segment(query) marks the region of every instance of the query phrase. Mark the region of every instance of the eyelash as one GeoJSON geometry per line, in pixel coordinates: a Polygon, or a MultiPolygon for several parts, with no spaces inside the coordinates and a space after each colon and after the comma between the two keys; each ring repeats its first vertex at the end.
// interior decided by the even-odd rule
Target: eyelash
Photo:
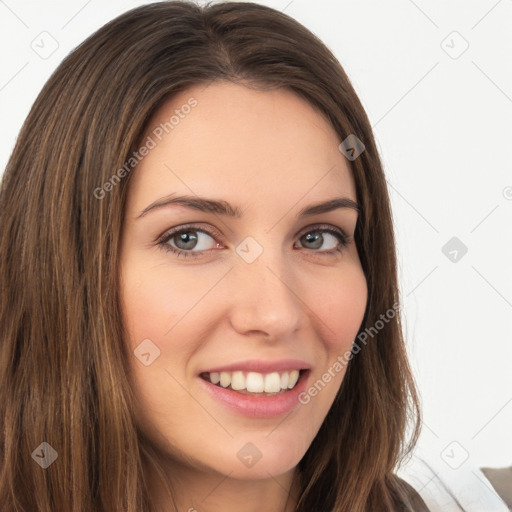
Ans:
{"type": "MultiPolygon", "coordinates": [[[[183,233],[194,232],[199,232],[207,234],[213,238],[219,237],[217,233],[208,229],[203,228],[193,225],[186,225],[166,233],[157,240],[157,245],[164,251],[175,254],[178,257],[188,257],[190,256],[194,258],[201,257],[202,253],[216,249],[201,251],[187,251],[173,247],[167,243],[175,236],[183,233]]],[[[341,229],[332,227],[329,225],[321,224],[310,226],[301,232],[299,238],[309,233],[316,232],[326,232],[336,237],[339,243],[335,249],[324,251],[312,251],[320,255],[333,256],[337,253],[341,253],[350,241],[350,237],[344,233],[341,229]]]]}

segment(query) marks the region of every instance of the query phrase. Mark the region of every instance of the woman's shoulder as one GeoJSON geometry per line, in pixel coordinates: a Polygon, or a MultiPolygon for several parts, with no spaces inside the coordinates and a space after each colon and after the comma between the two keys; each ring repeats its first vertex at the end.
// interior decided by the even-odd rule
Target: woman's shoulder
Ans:
{"type": "Polygon", "coordinates": [[[405,508],[405,512],[431,512],[418,492],[406,481],[398,477],[397,476],[400,489],[402,494],[405,508]]]}
{"type": "Polygon", "coordinates": [[[463,510],[467,512],[509,512],[509,507],[505,502],[506,496],[502,491],[503,477],[503,472],[493,472],[492,478],[494,482],[489,480],[487,474],[469,461],[459,462],[457,466],[451,461],[447,462],[438,456],[427,457],[415,455],[397,472],[399,476],[414,488],[424,501],[429,512],[459,512],[463,510]]]}

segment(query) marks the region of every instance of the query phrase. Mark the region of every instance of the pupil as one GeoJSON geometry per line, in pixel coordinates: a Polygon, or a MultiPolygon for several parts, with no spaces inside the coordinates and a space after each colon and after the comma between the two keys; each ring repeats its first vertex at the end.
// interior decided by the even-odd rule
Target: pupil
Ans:
{"type": "Polygon", "coordinates": [[[179,235],[179,242],[185,244],[185,247],[180,247],[186,249],[190,249],[194,247],[197,241],[197,236],[194,235],[190,236],[191,231],[186,233],[183,233],[179,235]]]}
{"type": "Polygon", "coordinates": [[[322,237],[320,233],[318,232],[313,232],[317,234],[315,235],[307,234],[306,237],[307,242],[316,242],[318,243],[314,244],[313,245],[314,248],[318,248],[321,247],[322,243],[322,237]]]}

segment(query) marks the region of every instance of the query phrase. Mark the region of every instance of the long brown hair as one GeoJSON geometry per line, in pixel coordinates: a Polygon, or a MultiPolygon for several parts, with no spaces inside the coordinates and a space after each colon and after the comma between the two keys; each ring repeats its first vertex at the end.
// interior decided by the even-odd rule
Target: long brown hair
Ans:
{"type": "Polygon", "coordinates": [[[101,194],[95,193],[127,162],[138,146],[151,116],[165,100],[193,85],[224,79],[261,88],[283,87],[293,90],[325,115],[341,140],[354,133],[366,149],[350,163],[361,208],[354,237],[368,285],[368,304],[360,332],[372,333],[371,339],[351,358],[341,389],[316,438],[299,464],[301,489],[297,512],[364,512],[410,510],[404,485],[392,471],[416,441],[420,425],[418,401],[406,355],[398,309],[381,330],[374,329],[383,314],[399,303],[394,235],[388,194],[382,167],[368,118],[345,72],[329,49],[314,35],[290,17],[266,6],[243,2],[221,3],[202,7],[189,2],[159,2],[134,9],[103,26],[78,47],[59,65],[37,98],[23,126],[3,177],[0,193],[0,408],[0,511],[49,512],[148,512],[154,510],[144,476],[144,465],[148,460],[155,465],[153,448],[140,436],[132,412],[133,397],[127,376],[128,360],[120,306],[118,264],[119,241],[130,171],[101,194]],[[45,470],[36,462],[37,456],[49,462],[57,457],[45,470]]]}

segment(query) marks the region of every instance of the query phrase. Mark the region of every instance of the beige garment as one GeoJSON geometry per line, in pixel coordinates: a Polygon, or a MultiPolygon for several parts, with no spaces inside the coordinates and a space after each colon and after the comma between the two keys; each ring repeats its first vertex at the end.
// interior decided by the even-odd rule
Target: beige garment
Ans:
{"type": "Polygon", "coordinates": [[[424,457],[415,453],[406,464],[402,465],[398,472],[399,476],[407,481],[418,491],[431,512],[510,512],[510,509],[494,489],[487,477],[477,466],[472,466],[471,461],[467,461],[458,468],[454,468],[448,464],[438,455],[424,457]]]}
{"type": "Polygon", "coordinates": [[[507,505],[510,510],[512,510],[512,466],[504,468],[481,468],[481,470],[493,486],[496,492],[507,505]]]}

